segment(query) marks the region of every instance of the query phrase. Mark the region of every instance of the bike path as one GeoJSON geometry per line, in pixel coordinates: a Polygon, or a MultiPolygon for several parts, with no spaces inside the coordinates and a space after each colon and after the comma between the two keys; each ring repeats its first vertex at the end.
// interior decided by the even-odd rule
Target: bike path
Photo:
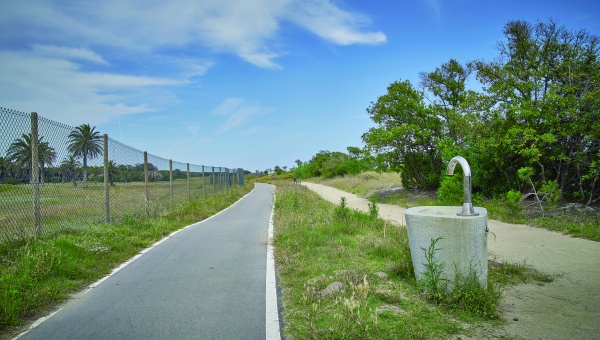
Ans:
{"type": "Polygon", "coordinates": [[[195,224],[173,235],[149,250],[83,295],[70,301],[58,312],[23,335],[18,339],[265,339],[265,293],[267,245],[267,231],[273,203],[274,186],[257,183],[255,189],[231,207],[207,220],[195,224]]]}

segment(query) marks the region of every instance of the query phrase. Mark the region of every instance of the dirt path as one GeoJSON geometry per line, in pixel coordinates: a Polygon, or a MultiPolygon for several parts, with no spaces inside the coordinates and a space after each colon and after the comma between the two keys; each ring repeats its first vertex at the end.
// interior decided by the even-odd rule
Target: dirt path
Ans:
{"type": "MultiPolygon", "coordinates": [[[[494,331],[489,337],[502,337],[506,336],[525,339],[600,339],[600,243],[583,239],[579,239],[543,229],[489,220],[488,250],[490,259],[520,263],[524,262],[543,272],[555,276],[554,281],[541,286],[533,284],[515,286],[506,292],[502,302],[503,316],[507,323],[503,328],[494,331]]],[[[350,208],[368,212],[368,201],[353,194],[320,184],[302,183],[307,187],[332,203],[339,203],[341,197],[345,197],[350,208]]],[[[390,220],[404,226],[404,208],[392,205],[378,204],[380,218],[390,220]]]]}

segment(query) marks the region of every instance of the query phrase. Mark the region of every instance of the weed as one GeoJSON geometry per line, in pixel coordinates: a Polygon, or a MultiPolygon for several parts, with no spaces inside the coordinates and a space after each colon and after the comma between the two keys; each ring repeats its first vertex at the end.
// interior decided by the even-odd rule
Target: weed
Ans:
{"type": "Polygon", "coordinates": [[[447,280],[441,277],[443,270],[444,264],[436,261],[435,256],[436,252],[440,250],[440,248],[436,248],[436,243],[444,238],[440,237],[436,239],[431,239],[429,249],[421,248],[424,252],[426,261],[425,266],[426,270],[422,273],[422,277],[419,281],[420,286],[424,291],[427,298],[437,303],[442,302],[444,297],[447,285],[447,280]]]}
{"type": "Polygon", "coordinates": [[[350,212],[350,210],[347,206],[345,197],[341,197],[339,206],[335,208],[335,216],[339,219],[343,220],[347,219],[348,216],[350,212]]]}
{"type": "Polygon", "coordinates": [[[369,216],[373,219],[377,219],[379,215],[379,208],[376,203],[375,200],[372,199],[370,203],[368,204],[369,216]]]}

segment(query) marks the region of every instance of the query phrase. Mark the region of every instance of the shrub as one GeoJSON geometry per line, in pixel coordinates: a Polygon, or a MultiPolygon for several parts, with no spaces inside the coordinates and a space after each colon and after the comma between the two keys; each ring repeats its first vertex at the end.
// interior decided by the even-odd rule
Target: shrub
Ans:
{"type": "Polygon", "coordinates": [[[462,177],[463,179],[462,173],[456,173],[452,176],[442,176],[440,186],[437,192],[438,198],[445,204],[462,204],[463,199],[464,195],[463,192],[462,177]]]}

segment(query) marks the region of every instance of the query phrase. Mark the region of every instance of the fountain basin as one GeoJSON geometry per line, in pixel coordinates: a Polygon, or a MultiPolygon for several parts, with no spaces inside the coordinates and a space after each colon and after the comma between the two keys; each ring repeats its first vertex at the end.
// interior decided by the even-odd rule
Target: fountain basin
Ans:
{"type": "Polygon", "coordinates": [[[488,268],[487,257],[487,209],[478,207],[473,208],[476,215],[468,216],[460,216],[456,214],[461,212],[461,207],[445,206],[421,206],[407,209],[405,213],[405,217],[409,240],[411,254],[416,278],[420,281],[426,271],[426,263],[425,250],[430,247],[432,240],[441,238],[436,244],[436,250],[433,261],[443,264],[443,271],[440,277],[446,282],[448,289],[453,289],[457,276],[464,278],[474,274],[483,286],[487,286],[488,268]]]}

